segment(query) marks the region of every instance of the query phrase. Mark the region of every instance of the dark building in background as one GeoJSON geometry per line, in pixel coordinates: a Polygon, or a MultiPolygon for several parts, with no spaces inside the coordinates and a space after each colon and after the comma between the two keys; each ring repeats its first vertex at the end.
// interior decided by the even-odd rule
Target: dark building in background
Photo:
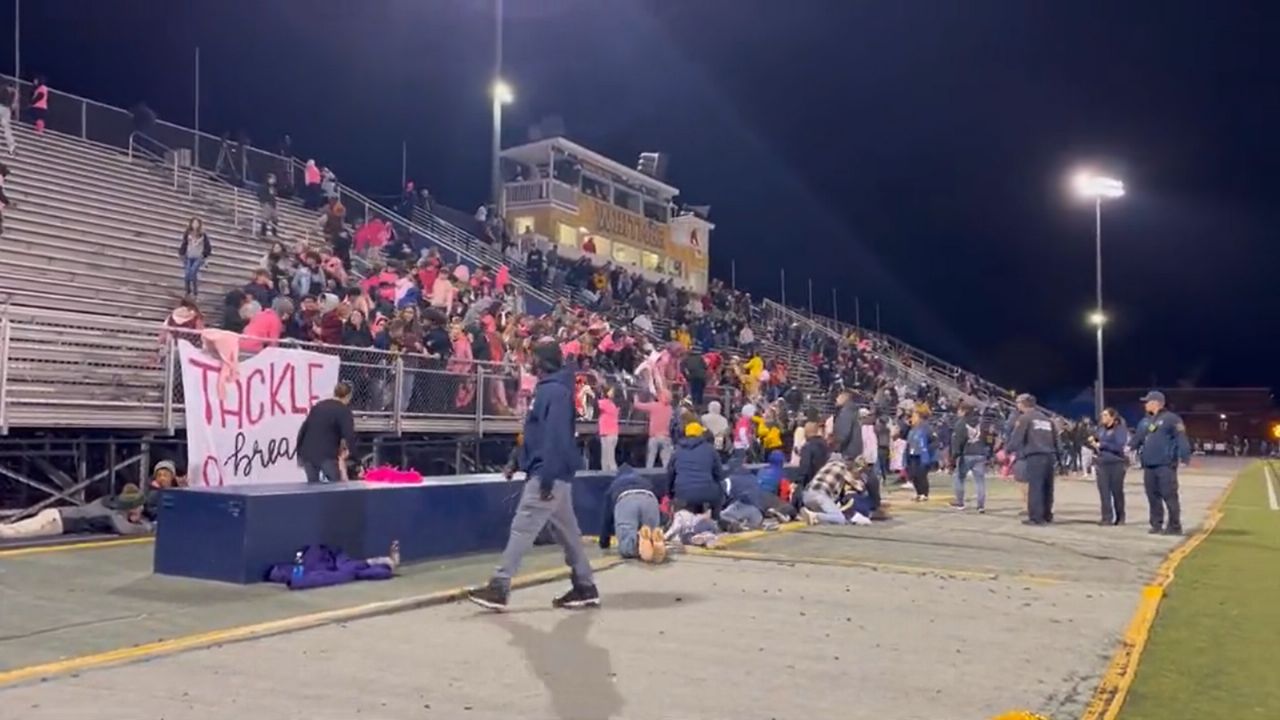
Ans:
{"type": "MultiPolygon", "coordinates": [[[[1280,414],[1275,405],[1272,390],[1264,387],[1248,388],[1161,388],[1167,399],[1168,407],[1183,418],[1189,436],[1195,440],[1226,442],[1233,438],[1275,441],[1274,429],[1280,422],[1280,414]]],[[[1108,388],[1106,392],[1108,403],[1116,408],[1131,423],[1145,414],[1140,399],[1150,388],[1108,388]]]]}

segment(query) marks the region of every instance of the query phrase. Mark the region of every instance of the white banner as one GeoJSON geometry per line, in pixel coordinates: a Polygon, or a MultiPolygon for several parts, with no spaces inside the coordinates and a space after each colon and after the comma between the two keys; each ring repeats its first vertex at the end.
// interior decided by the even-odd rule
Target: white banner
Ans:
{"type": "Polygon", "coordinates": [[[186,342],[179,342],[188,448],[188,476],[191,486],[305,482],[305,475],[295,458],[297,433],[312,405],[331,396],[339,378],[339,358],[314,352],[270,347],[240,362],[236,378],[220,379],[223,362],[186,342]]]}

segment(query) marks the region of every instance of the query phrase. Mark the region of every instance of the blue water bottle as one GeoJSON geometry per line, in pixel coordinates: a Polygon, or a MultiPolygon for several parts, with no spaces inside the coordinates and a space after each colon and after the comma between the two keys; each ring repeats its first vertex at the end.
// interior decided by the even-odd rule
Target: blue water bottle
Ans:
{"type": "Polygon", "coordinates": [[[291,585],[299,582],[302,578],[304,574],[303,555],[303,551],[297,551],[295,558],[295,562],[291,574],[291,585]]]}

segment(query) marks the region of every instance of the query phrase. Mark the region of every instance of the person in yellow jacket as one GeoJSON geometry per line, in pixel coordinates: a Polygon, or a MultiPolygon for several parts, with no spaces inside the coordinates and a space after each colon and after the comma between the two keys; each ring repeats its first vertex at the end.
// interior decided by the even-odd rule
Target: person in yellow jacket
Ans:
{"type": "Polygon", "coordinates": [[[774,408],[770,407],[764,417],[756,416],[753,419],[756,424],[756,433],[761,445],[761,449],[766,457],[774,450],[781,450],[783,446],[782,432],[778,422],[774,408]]]}
{"type": "Polygon", "coordinates": [[[743,366],[743,371],[741,377],[744,392],[748,398],[756,398],[759,392],[760,376],[764,369],[764,363],[758,352],[752,351],[751,357],[746,362],[743,366]]]}

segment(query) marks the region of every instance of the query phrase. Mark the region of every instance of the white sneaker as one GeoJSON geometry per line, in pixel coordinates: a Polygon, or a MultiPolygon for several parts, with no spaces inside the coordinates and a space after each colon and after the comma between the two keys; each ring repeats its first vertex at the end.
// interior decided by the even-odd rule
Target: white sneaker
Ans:
{"type": "Polygon", "coordinates": [[[871,519],[859,513],[855,513],[850,520],[851,524],[858,525],[871,525],[872,523],[871,519]]]}
{"type": "Polygon", "coordinates": [[[818,519],[815,513],[807,508],[801,508],[801,517],[806,524],[806,525],[813,526],[818,524],[818,519]]]}

